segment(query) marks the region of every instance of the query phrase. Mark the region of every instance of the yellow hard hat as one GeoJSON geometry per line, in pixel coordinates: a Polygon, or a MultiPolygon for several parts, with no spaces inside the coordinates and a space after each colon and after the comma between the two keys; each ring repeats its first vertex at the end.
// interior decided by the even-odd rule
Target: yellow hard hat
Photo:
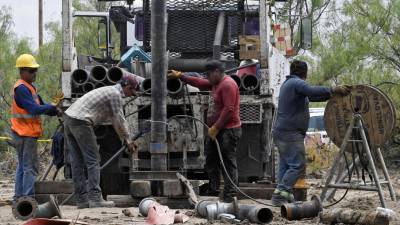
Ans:
{"type": "Polygon", "coordinates": [[[19,56],[16,61],[16,68],[39,68],[40,65],[37,63],[35,58],[30,54],[23,54],[19,56]]]}

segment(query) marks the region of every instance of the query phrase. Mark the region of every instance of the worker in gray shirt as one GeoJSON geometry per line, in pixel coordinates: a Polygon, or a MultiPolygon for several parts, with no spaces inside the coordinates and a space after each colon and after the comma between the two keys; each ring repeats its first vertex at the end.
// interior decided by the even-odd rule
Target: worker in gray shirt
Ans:
{"type": "Polygon", "coordinates": [[[273,134],[274,142],[279,151],[279,161],[278,184],[272,196],[272,203],[276,206],[280,206],[285,203],[294,201],[293,192],[293,187],[299,178],[305,174],[305,153],[304,140],[308,127],[309,117],[309,101],[316,102],[325,101],[329,99],[334,95],[339,95],[343,96],[350,93],[350,86],[345,85],[341,86],[337,86],[334,88],[318,86],[311,86],[306,83],[307,75],[307,66],[306,62],[295,60],[291,63],[290,70],[290,74],[282,85],[280,91],[276,121],[273,128],[273,134]]]}
{"type": "Polygon", "coordinates": [[[137,80],[132,76],[124,76],[118,84],[112,86],[108,86],[96,89],[87,93],[76,101],[65,111],[64,122],[65,137],[70,151],[70,156],[72,160],[72,175],[75,191],[77,198],[77,208],[111,207],[115,204],[111,201],[105,201],[102,196],[100,185],[100,163],[99,147],[97,143],[93,128],[94,126],[111,122],[115,130],[120,137],[127,145],[130,151],[135,151],[135,145],[129,132],[128,125],[123,113],[123,103],[122,98],[136,95],[136,91],[139,86],[137,80]],[[84,171],[86,166],[87,172],[87,184],[84,171]]]}

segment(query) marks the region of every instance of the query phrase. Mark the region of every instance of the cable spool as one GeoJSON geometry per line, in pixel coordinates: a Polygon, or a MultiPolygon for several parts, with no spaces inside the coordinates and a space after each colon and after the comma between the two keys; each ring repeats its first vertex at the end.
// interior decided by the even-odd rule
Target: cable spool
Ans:
{"type": "MultiPolygon", "coordinates": [[[[374,147],[382,147],[392,134],[395,127],[396,117],[395,107],[392,102],[386,94],[377,88],[369,85],[353,85],[350,94],[344,97],[336,96],[330,99],[325,109],[324,117],[326,130],[333,143],[338,146],[342,144],[346,131],[354,114],[360,114],[363,120],[363,123],[369,139],[370,145],[374,147]]],[[[349,145],[346,150],[350,151],[353,146],[349,145]]]]}

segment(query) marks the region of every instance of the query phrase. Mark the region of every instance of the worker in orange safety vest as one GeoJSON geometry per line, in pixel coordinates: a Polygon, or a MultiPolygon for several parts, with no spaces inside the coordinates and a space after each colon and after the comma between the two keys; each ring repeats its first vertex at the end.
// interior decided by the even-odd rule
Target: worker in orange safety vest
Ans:
{"type": "Polygon", "coordinates": [[[16,61],[16,67],[19,70],[20,78],[14,85],[13,90],[13,95],[11,109],[11,133],[14,146],[17,152],[18,160],[15,179],[15,194],[13,198],[14,203],[19,197],[26,196],[34,197],[34,185],[38,171],[37,139],[42,135],[42,125],[40,115],[43,114],[51,116],[55,116],[59,114],[59,111],[55,105],[44,103],[33,84],[36,79],[36,76],[39,65],[31,54],[21,54],[16,61]]]}

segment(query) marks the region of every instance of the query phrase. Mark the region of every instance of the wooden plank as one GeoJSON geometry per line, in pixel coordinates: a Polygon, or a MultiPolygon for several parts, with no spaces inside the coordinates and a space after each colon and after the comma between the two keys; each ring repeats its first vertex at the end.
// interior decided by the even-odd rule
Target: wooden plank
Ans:
{"type": "Polygon", "coordinates": [[[73,182],[71,181],[39,181],[35,182],[35,194],[68,194],[73,192],[74,190],[73,182]]]}

